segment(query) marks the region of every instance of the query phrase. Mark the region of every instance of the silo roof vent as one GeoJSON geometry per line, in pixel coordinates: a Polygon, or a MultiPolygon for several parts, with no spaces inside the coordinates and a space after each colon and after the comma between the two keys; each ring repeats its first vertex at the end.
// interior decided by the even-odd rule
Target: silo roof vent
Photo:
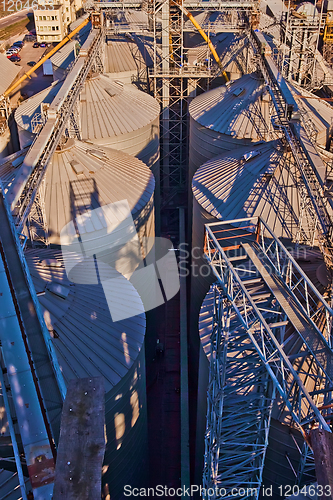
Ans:
{"type": "Polygon", "coordinates": [[[242,156],[244,157],[242,157],[245,161],[246,162],[260,155],[260,152],[255,150],[252,150],[242,156]]]}
{"type": "Polygon", "coordinates": [[[243,93],[244,89],[243,87],[239,87],[237,88],[233,91],[233,95],[236,97],[238,97],[243,93]]]}

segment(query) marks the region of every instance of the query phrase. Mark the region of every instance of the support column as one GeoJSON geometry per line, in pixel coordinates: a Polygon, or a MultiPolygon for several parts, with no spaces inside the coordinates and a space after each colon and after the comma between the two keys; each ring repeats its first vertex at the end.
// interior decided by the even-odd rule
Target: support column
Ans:
{"type": "Polygon", "coordinates": [[[323,494],[318,496],[318,500],[326,500],[333,499],[333,434],[323,429],[316,429],[311,432],[311,442],[313,450],[315,462],[315,466],[317,481],[319,486],[323,486],[323,494]]]}

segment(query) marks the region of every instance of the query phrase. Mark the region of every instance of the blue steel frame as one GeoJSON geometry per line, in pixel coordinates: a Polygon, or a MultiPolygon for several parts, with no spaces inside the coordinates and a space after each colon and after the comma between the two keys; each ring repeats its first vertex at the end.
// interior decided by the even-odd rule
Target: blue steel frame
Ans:
{"type": "MultiPolygon", "coordinates": [[[[306,440],[302,456],[304,464],[311,454],[306,443],[307,431],[314,425],[332,432],[325,418],[326,410],[320,408],[320,404],[330,402],[333,388],[332,375],[333,353],[331,347],[333,311],[285,247],[260,217],[209,224],[205,225],[205,255],[217,279],[215,309],[212,325],[210,371],[205,448],[205,461],[203,483],[205,488],[225,488],[229,493],[232,486],[257,485],[256,495],[253,490],[247,498],[256,498],[259,492],[267,442],[262,435],[268,436],[271,404],[274,398],[274,390],[279,394],[281,402],[281,414],[288,415],[290,424],[298,427],[306,440]],[[268,311],[257,304],[242,279],[238,268],[233,266],[232,261],[220,244],[213,231],[228,228],[247,228],[247,235],[253,234],[257,250],[269,264],[269,270],[277,276],[295,300],[299,311],[306,316],[313,329],[315,341],[296,332],[298,346],[297,355],[289,356],[286,346],[288,342],[278,337],[275,328],[288,322],[282,321],[275,323],[268,322],[268,311]],[[253,413],[251,405],[240,407],[234,414],[232,408],[237,408],[237,395],[246,393],[248,379],[243,377],[248,369],[248,377],[253,376],[252,391],[266,398],[262,409],[253,413]],[[238,447],[240,453],[234,475],[230,476],[230,466],[226,469],[226,460],[235,459],[236,455],[229,454],[238,447]],[[247,461],[247,448],[241,449],[247,443],[255,449],[260,432],[262,433],[257,455],[253,453],[253,460],[247,461]],[[252,352],[248,360],[243,357],[237,372],[233,374],[232,368],[237,366],[237,359],[243,351],[252,352]],[[239,431],[243,440],[238,444],[239,431]],[[274,389],[269,389],[268,378],[274,389]]],[[[274,312],[274,305],[277,301],[273,299],[269,313],[274,312]]],[[[207,494],[205,498],[220,498],[215,494],[207,494]]],[[[256,276],[260,275],[260,269],[256,269],[256,276]]],[[[280,319],[289,319],[285,314],[280,319]]],[[[281,315],[277,307],[275,313],[281,315]]],[[[240,235],[238,243],[243,239],[240,235]]]]}

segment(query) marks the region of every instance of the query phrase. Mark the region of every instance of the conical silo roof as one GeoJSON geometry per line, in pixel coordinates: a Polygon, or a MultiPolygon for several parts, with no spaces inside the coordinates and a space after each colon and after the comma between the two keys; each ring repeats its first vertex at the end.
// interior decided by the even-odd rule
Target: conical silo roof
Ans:
{"type": "Polygon", "coordinates": [[[198,170],[193,179],[192,186],[194,197],[204,210],[216,218],[222,220],[230,220],[247,217],[261,216],[279,237],[291,238],[298,228],[299,198],[298,190],[295,185],[297,174],[295,165],[290,155],[279,141],[271,141],[254,144],[250,147],[242,147],[222,155],[207,162],[198,170]]]}
{"type": "Polygon", "coordinates": [[[259,102],[260,97],[266,93],[264,82],[257,73],[252,73],[228,84],[206,92],[193,99],[189,107],[189,111],[191,118],[207,129],[237,138],[251,139],[255,141],[261,140],[262,136],[259,131],[263,129],[263,119],[261,109],[259,102]]]}
{"type": "MultiPolygon", "coordinates": [[[[80,284],[71,282],[67,278],[61,250],[39,249],[26,251],[26,257],[44,317],[66,385],[71,379],[101,376],[104,380],[105,400],[106,447],[103,470],[103,482],[112,498],[120,498],[126,481],[136,485],[142,476],[142,468],[146,465],[147,431],[145,361],[144,343],[146,328],[146,319],[141,299],[131,283],[109,266],[103,270],[105,280],[102,284],[80,284]],[[123,320],[113,321],[113,310],[122,311],[123,320]]],[[[73,255],[73,263],[78,274],[84,281],[91,282],[91,274],[96,272],[94,258],[87,259],[80,264],[76,264],[77,260],[73,255]]],[[[66,262],[70,258],[67,253],[66,262]]]]}
{"type": "MultiPolygon", "coordinates": [[[[56,353],[66,385],[72,378],[103,376],[105,384],[105,391],[109,392],[128,372],[139,354],[144,342],[146,323],[142,302],[133,285],[115,270],[108,266],[109,278],[117,278],[117,291],[110,287],[107,293],[112,296],[112,301],[117,309],[123,310],[127,318],[120,321],[113,322],[105,296],[106,294],[101,284],[77,284],[68,280],[61,251],[44,249],[26,251],[26,257],[34,285],[39,296],[39,300],[47,327],[50,332],[56,353]]],[[[93,257],[77,265],[83,281],[91,282],[91,274],[95,272],[95,263],[93,257]]]]}
{"type": "Polygon", "coordinates": [[[158,102],[150,95],[138,90],[133,86],[114,81],[104,75],[99,75],[86,81],[80,96],[80,114],[82,135],[82,139],[101,144],[107,144],[110,139],[137,131],[152,123],[159,116],[160,108],[158,102]]]}
{"type": "Polygon", "coordinates": [[[60,244],[60,233],[64,226],[74,218],[86,212],[108,204],[127,199],[133,218],[139,217],[142,210],[151,205],[155,184],[154,176],[146,165],[139,160],[123,152],[97,146],[76,140],[69,139],[63,148],[54,154],[45,174],[45,210],[49,233],[49,239],[51,243],[60,244]]]}

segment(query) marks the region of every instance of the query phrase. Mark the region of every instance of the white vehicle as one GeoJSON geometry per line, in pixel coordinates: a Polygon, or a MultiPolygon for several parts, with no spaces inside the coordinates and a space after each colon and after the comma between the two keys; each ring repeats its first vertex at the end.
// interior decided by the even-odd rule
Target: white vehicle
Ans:
{"type": "Polygon", "coordinates": [[[19,50],[14,48],[11,48],[6,51],[6,55],[9,55],[16,54],[20,51],[19,50]]]}

